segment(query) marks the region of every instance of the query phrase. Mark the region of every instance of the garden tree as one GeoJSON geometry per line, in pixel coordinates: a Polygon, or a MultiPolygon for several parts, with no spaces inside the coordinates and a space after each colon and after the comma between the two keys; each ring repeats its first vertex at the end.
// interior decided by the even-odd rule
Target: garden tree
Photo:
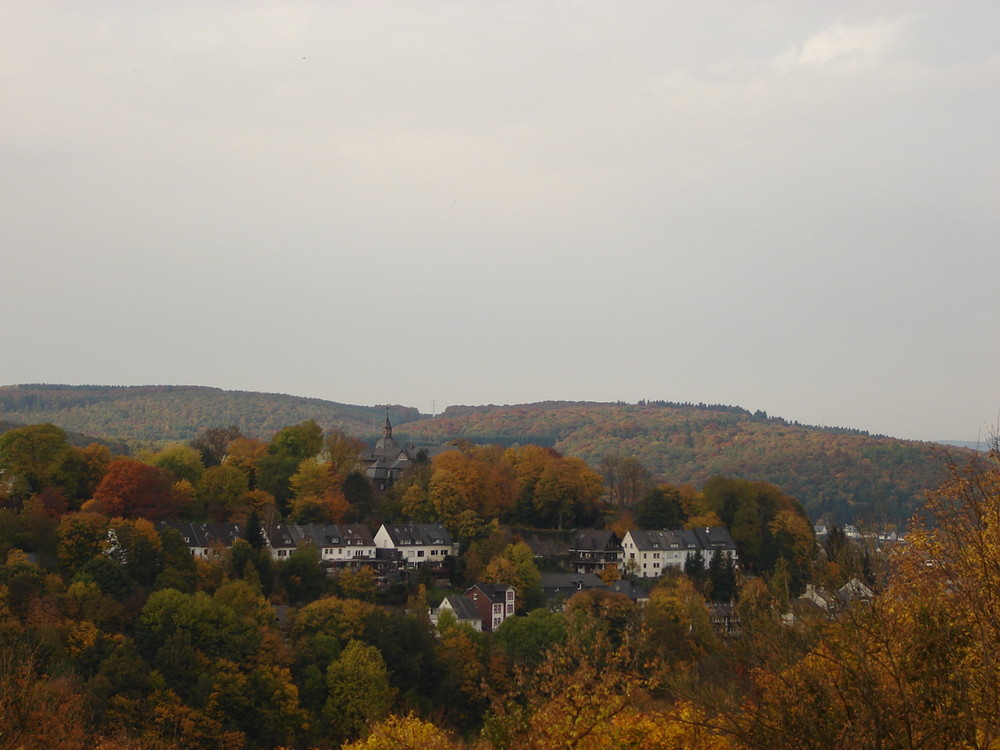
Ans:
{"type": "Polygon", "coordinates": [[[91,559],[81,567],[73,577],[72,582],[92,583],[99,587],[101,593],[121,602],[129,600],[137,593],[138,583],[129,575],[121,565],[104,554],[99,554],[91,559]]]}
{"type": "Polygon", "coordinates": [[[155,589],[173,588],[185,593],[194,593],[197,583],[197,568],[195,560],[180,532],[170,527],[164,527],[159,530],[160,541],[163,554],[163,569],[159,574],[154,584],[155,589]]]}
{"type": "Polygon", "coordinates": [[[290,626],[290,637],[296,645],[321,636],[331,638],[342,647],[351,639],[360,640],[364,639],[370,621],[375,615],[376,608],[373,604],[351,599],[343,599],[331,596],[312,601],[299,609],[295,614],[290,626]]]}
{"type": "Polygon", "coordinates": [[[777,558],[785,560],[789,573],[789,585],[792,592],[799,593],[804,590],[805,584],[813,579],[813,561],[816,549],[816,544],[814,530],[809,520],[798,513],[783,509],[776,512],[768,528],[772,543],[777,549],[777,558]]]}
{"type": "Polygon", "coordinates": [[[582,621],[606,636],[611,644],[617,646],[630,640],[638,629],[641,618],[637,605],[621,593],[611,592],[600,589],[590,589],[577,592],[567,602],[565,608],[567,620],[572,624],[578,624],[582,621]]]}
{"type": "Polygon", "coordinates": [[[14,549],[8,552],[5,564],[0,567],[0,586],[0,590],[4,595],[0,603],[6,606],[10,615],[17,619],[24,620],[36,602],[42,599],[46,589],[47,580],[44,570],[38,565],[30,561],[24,551],[14,549]]]}
{"type": "Polygon", "coordinates": [[[329,739],[340,742],[355,739],[363,733],[367,726],[385,718],[389,713],[395,697],[395,690],[391,687],[385,661],[377,648],[355,640],[350,640],[339,657],[329,664],[326,675],[328,694],[323,710],[323,718],[329,739]]]}
{"type": "Polygon", "coordinates": [[[680,492],[675,488],[669,485],[660,485],[646,493],[636,508],[635,522],[640,529],[677,529],[682,528],[685,518],[680,492]]]}
{"type": "Polygon", "coordinates": [[[82,501],[91,497],[110,466],[112,455],[110,448],[98,443],[91,443],[80,451],[82,461],[77,498],[82,501]]]}
{"type": "Polygon", "coordinates": [[[927,505],[927,520],[908,535],[895,584],[890,577],[890,589],[883,598],[910,593],[909,602],[916,615],[921,614],[916,606],[928,601],[941,603],[940,625],[967,632],[966,648],[952,655],[961,658],[962,678],[969,685],[970,691],[966,713],[978,742],[984,747],[1000,744],[1000,674],[996,660],[1000,650],[1000,551],[1000,440],[995,438],[987,456],[971,458],[966,465],[949,465],[949,477],[929,499],[927,505]],[[927,592],[917,599],[913,592],[927,592]]]}
{"type": "Polygon", "coordinates": [[[262,750],[290,745],[295,741],[297,732],[306,721],[306,713],[299,705],[297,688],[293,684],[290,671],[281,665],[262,664],[242,669],[236,666],[222,666],[216,671],[207,707],[213,712],[225,717],[227,727],[235,726],[236,730],[229,729],[232,745],[262,750]]]}
{"type": "Polygon", "coordinates": [[[504,459],[504,454],[498,446],[488,445],[484,446],[470,446],[467,451],[447,451],[436,456],[432,463],[435,476],[442,472],[448,472],[453,478],[463,500],[464,509],[472,510],[485,519],[498,518],[508,512],[513,505],[517,490],[514,473],[511,466],[504,459]]]}
{"type": "Polygon", "coordinates": [[[689,516],[687,520],[684,524],[684,529],[691,529],[701,527],[713,528],[720,527],[725,525],[723,521],[715,511],[709,511],[689,516]]]}
{"type": "Polygon", "coordinates": [[[164,567],[163,552],[161,539],[151,522],[143,518],[134,519],[116,518],[110,522],[103,550],[108,557],[122,567],[125,573],[143,587],[150,587],[164,567]]]}
{"type": "Polygon", "coordinates": [[[245,500],[248,489],[246,477],[238,468],[224,464],[206,468],[197,489],[197,503],[202,510],[203,518],[218,522],[231,521],[241,516],[245,510],[245,500]]]}
{"type": "Polygon", "coordinates": [[[734,739],[711,727],[712,716],[701,706],[689,701],[678,701],[663,710],[646,710],[630,707],[613,717],[608,728],[604,728],[607,746],[622,750],[676,750],[680,748],[687,750],[739,750],[740,746],[734,739]]]}
{"type": "Polygon", "coordinates": [[[225,464],[237,468],[246,475],[248,486],[253,490],[257,488],[257,475],[259,462],[267,456],[269,445],[266,441],[242,437],[235,439],[229,443],[227,453],[224,460],[225,464]]]}
{"type": "Polygon", "coordinates": [[[459,514],[468,507],[468,500],[461,479],[451,471],[444,469],[440,469],[435,471],[430,481],[429,492],[429,498],[435,514],[435,519],[441,521],[450,532],[455,533],[455,522],[459,514]]]}
{"type": "Polygon", "coordinates": [[[0,658],[0,746],[6,750],[76,750],[86,746],[86,713],[83,696],[74,680],[66,676],[51,676],[33,653],[23,653],[12,648],[6,648],[0,658]]]}
{"type": "Polygon", "coordinates": [[[628,709],[640,694],[651,686],[650,675],[641,669],[629,644],[614,646],[608,637],[584,618],[568,629],[566,640],[550,649],[541,665],[533,669],[517,669],[510,689],[492,694],[492,709],[482,732],[495,749],[554,750],[558,748],[594,749],[612,747],[608,733],[615,717],[628,709]]]}
{"type": "Polygon", "coordinates": [[[260,590],[244,580],[232,580],[224,583],[213,593],[213,601],[232,610],[241,620],[252,622],[262,629],[270,629],[276,627],[276,619],[274,611],[269,602],[265,599],[260,590]]]}
{"type": "Polygon", "coordinates": [[[467,730],[476,726],[488,706],[482,686],[488,674],[484,659],[483,637],[466,624],[459,624],[448,609],[438,623],[439,636],[434,649],[434,661],[439,675],[434,692],[435,704],[442,706],[449,725],[467,730]]]}
{"type": "Polygon", "coordinates": [[[459,557],[459,562],[463,567],[462,572],[466,583],[470,585],[480,580],[483,568],[513,542],[510,532],[494,522],[488,528],[485,534],[472,541],[464,554],[459,557]]]}
{"type": "Polygon", "coordinates": [[[604,563],[604,566],[597,575],[606,585],[610,585],[622,579],[621,572],[618,567],[618,564],[613,562],[604,563]]]}
{"type": "Polygon", "coordinates": [[[339,490],[333,490],[321,496],[315,495],[308,495],[294,498],[291,502],[290,511],[290,520],[297,524],[320,524],[343,523],[351,512],[351,507],[339,490]]]}
{"type": "Polygon", "coordinates": [[[41,424],[12,429],[0,434],[0,473],[10,485],[10,497],[20,504],[49,486],[61,489],[67,498],[78,498],[80,487],[86,468],[86,463],[82,452],[68,444],[66,432],[51,424],[41,424]]]}
{"type": "Polygon", "coordinates": [[[642,653],[666,665],[693,664],[699,658],[718,649],[718,643],[713,631],[705,599],[695,588],[692,582],[685,576],[674,576],[663,579],[650,593],[650,598],[643,611],[642,638],[642,653]]]}
{"type": "Polygon", "coordinates": [[[523,613],[541,604],[541,575],[534,561],[534,556],[530,547],[523,541],[508,546],[488,563],[481,575],[483,582],[509,585],[514,587],[518,611],[523,613]]]}
{"type": "Polygon", "coordinates": [[[692,554],[688,554],[685,559],[683,566],[683,572],[703,595],[708,595],[709,576],[706,568],[704,555],[702,550],[698,549],[692,554]]]}
{"type": "Polygon", "coordinates": [[[170,689],[185,699],[207,701],[215,666],[225,668],[227,664],[253,665],[262,637],[261,628],[250,619],[239,615],[230,607],[202,592],[189,595],[169,588],[151,594],[142,609],[135,631],[135,641],[140,653],[165,679],[170,689]]]}
{"type": "Polygon", "coordinates": [[[310,545],[299,547],[280,565],[278,575],[286,594],[289,603],[294,604],[312,601],[323,595],[326,590],[326,575],[321,566],[319,550],[310,545]]]}
{"type": "Polygon", "coordinates": [[[346,520],[351,523],[364,521],[374,510],[374,490],[370,481],[362,472],[352,471],[346,477],[341,487],[344,496],[351,508],[346,520]]]}
{"type": "Polygon", "coordinates": [[[25,502],[18,518],[19,533],[19,545],[26,551],[35,553],[42,564],[48,567],[54,567],[57,561],[58,535],[58,518],[52,515],[46,507],[41,495],[35,495],[25,502]]]}
{"type": "Polygon", "coordinates": [[[556,451],[535,445],[525,445],[508,448],[505,452],[503,457],[505,462],[512,467],[517,495],[515,507],[515,514],[519,521],[530,521],[534,515],[534,505],[535,489],[545,467],[550,462],[561,457],[556,451]]]}
{"type": "Polygon", "coordinates": [[[165,470],[127,458],[116,458],[109,466],[106,474],[97,487],[91,500],[84,504],[84,510],[99,512],[109,516],[140,517],[156,520],[177,518],[180,510],[180,500],[173,490],[172,475],[165,470]]]}
{"type": "Polygon", "coordinates": [[[101,552],[106,538],[109,520],[106,516],[96,513],[87,513],[82,511],[63,516],[58,529],[59,541],[57,554],[60,567],[67,576],[71,576],[93,557],[101,552]]]}
{"type": "Polygon", "coordinates": [[[366,738],[343,746],[343,750],[461,750],[465,745],[449,738],[447,734],[433,724],[411,714],[404,717],[391,715],[370,727],[370,732],[366,738]]]}
{"type": "Polygon", "coordinates": [[[289,501],[292,495],[290,480],[297,470],[301,460],[294,456],[278,453],[270,453],[257,462],[257,488],[270,494],[274,499],[278,510],[281,515],[287,515],[289,508],[289,501]]]}
{"type": "Polygon", "coordinates": [[[210,467],[220,465],[226,456],[228,447],[232,441],[244,437],[237,424],[226,427],[210,427],[201,432],[197,437],[190,441],[189,445],[201,453],[202,462],[205,467],[210,467]]]}
{"type": "Polygon", "coordinates": [[[393,514],[384,514],[387,520],[399,520],[404,518],[412,522],[427,522],[438,520],[434,515],[434,510],[430,501],[429,492],[432,469],[428,461],[412,463],[392,485],[386,492],[390,504],[397,508],[398,517],[393,518],[393,514]]]}
{"type": "Polygon", "coordinates": [[[180,480],[171,484],[171,490],[175,497],[179,508],[178,517],[183,520],[204,520],[204,511],[197,499],[197,490],[188,480],[180,480]]]}
{"type": "Polygon", "coordinates": [[[549,462],[543,469],[534,488],[534,508],[539,519],[549,527],[563,528],[564,524],[576,526],[590,525],[598,517],[599,511],[597,504],[603,490],[601,477],[579,458],[562,458],[549,462]]]}
{"type": "Polygon", "coordinates": [[[374,570],[368,566],[355,570],[345,569],[340,572],[336,579],[336,587],[341,597],[349,599],[359,599],[363,601],[374,601],[377,591],[377,582],[374,570]]]}
{"type": "Polygon", "coordinates": [[[308,496],[322,496],[338,488],[337,476],[331,472],[329,464],[322,463],[314,457],[303,459],[299,464],[296,473],[291,476],[289,482],[294,498],[300,498],[308,496]]]}
{"type": "Polygon", "coordinates": [[[844,746],[882,748],[924,748],[989,747],[989,733],[979,731],[997,722],[993,715],[977,727],[974,704],[975,683],[964,669],[971,640],[965,617],[956,617],[955,602],[908,586],[904,589],[889,592],[869,603],[856,603],[822,633],[821,639],[800,658],[783,667],[761,668],[752,671],[754,699],[736,714],[723,715],[729,729],[751,747],[786,748],[822,748],[844,746]]]}
{"type": "Polygon", "coordinates": [[[247,541],[254,550],[259,551],[265,548],[267,540],[261,522],[259,513],[256,508],[252,508],[247,518],[242,535],[242,538],[247,541]]]}
{"type": "Polygon", "coordinates": [[[565,639],[567,626],[564,614],[540,608],[530,611],[525,617],[506,618],[493,635],[493,640],[514,665],[538,666],[548,650],[565,639]]]}
{"type": "Polygon", "coordinates": [[[361,455],[366,449],[366,444],[362,440],[348,435],[340,430],[331,430],[326,433],[323,448],[329,462],[329,469],[336,483],[342,483],[348,474],[356,469],[361,455]]]}
{"type": "Polygon", "coordinates": [[[719,602],[731,602],[737,594],[737,584],[736,567],[730,555],[723,555],[720,550],[715,550],[710,558],[708,570],[709,588],[712,600],[719,602]]]}
{"type": "MultiPolygon", "coordinates": [[[[599,467],[609,499],[609,504],[613,507],[633,507],[651,490],[652,481],[648,471],[639,460],[631,456],[624,456],[618,454],[606,454],[599,463],[599,467]]],[[[673,527],[642,527],[646,528],[675,528],[673,527]]]]}
{"type": "Polygon", "coordinates": [[[202,459],[201,453],[188,444],[176,443],[148,456],[144,461],[145,462],[171,472],[177,480],[188,480],[193,485],[197,485],[205,468],[202,459]]]}
{"type": "Polygon", "coordinates": [[[408,521],[416,523],[426,523],[439,520],[439,516],[434,504],[431,499],[430,488],[430,472],[427,471],[427,485],[416,481],[408,483],[403,486],[398,482],[394,484],[391,491],[393,495],[399,498],[400,510],[408,521]]]}
{"type": "Polygon", "coordinates": [[[269,446],[269,453],[294,457],[300,461],[317,456],[323,448],[323,431],[315,421],[310,419],[293,426],[286,426],[273,436],[269,446]]]}
{"type": "Polygon", "coordinates": [[[784,559],[790,574],[791,591],[797,595],[805,581],[815,543],[812,527],[802,506],[797,500],[786,495],[777,487],[768,483],[716,476],[710,479],[702,489],[705,508],[717,514],[736,542],[741,565],[752,571],[766,574],[772,571],[779,559],[784,559]],[[804,558],[805,548],[809,549],[809,564],[804,558]]]}

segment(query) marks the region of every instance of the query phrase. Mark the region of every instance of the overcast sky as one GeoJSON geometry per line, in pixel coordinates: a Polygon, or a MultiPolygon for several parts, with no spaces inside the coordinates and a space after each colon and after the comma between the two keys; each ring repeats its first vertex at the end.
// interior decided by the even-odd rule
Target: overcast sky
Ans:
{"type": "Polygon", "coordinates": [[[44,2],[2,0],[0,12],[0,383],[187,384],[294,394],[356,404],[401,403],[428,412],[453,404],[655,399],[734,404],[807,423],[854,427],[905,438],[975,440],[997,428],[1000,405],[1000,2],[972,1],[752,2],[44,2]]]}

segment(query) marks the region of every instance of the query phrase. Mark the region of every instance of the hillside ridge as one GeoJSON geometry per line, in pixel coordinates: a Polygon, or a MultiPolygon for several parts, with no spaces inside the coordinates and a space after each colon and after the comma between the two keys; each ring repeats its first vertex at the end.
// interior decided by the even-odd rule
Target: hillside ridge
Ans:
{"type": "MultiPolygon", "coordinates": [[[[656,481],[699,486],[712,476],[721,475],[771,482],[801,500],[812,518],[846,522],[905,524],[930,491],[944,480],[948,460],[961,461],[975,452],[934,443],[896,439],[849,428],[808,426],[737,406],[650,401],[622,402],[545,401],[516,405],[450,406],[433,418],[412,407],[393,405],[387,409],[397,438],[404,443],[435,446],[456,439],[504,445],[535,443],[584,460],[596,468],[607,455],[637,458],[656,481]]],[[[236,425],[247,435],[266,439],[285,426],[314,418],[324,430],[335,429],[369,440],[381,433],[387,407],[350,405],[314,398],[194,386],[72,386],[27,384],[0,387],[0,419],[21,423],[53,422],[66,430],[128,443],[133,449],[189,440],[206,427],[236,425]]]]}

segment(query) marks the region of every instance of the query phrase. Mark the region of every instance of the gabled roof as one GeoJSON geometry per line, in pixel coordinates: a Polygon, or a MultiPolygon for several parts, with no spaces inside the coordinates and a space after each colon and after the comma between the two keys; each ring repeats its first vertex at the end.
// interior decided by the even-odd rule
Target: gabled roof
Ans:
{"type": "Polygon", "coordinates": [[[699,540],[691,530],[633,530],[629,532],[634,543],[639,550],[696,550],[700,548],[699,540]]]}
{"type": "Polygon", "coordinates": [[[357,524],[346,525],[328,524],[277,524],[274,529],[271,540],[271,547],[296,547],[304,545],[311,545],[317,547],[374,546],[374,541],[370,532],[365,526],[357,524]]]}
{"type": "Polygon", "coordinates": [[[726,527],[697,527],[692,530],[705,551],[713,551],[717,549],[721,551],[735,551],[736,547],[735,543],[726,527]]]}
{"type": "Polygon", "coordinates": [[[473,590],[477,590],[483,594],[494,603],[505,603],[507,591],[514,590],[513,586],[500,584],[478,583],[466,590],[465,595],[468,596],[473,590]]]}
{"type": "Polygon", "coordinates": [[[575,533],[571,544],[570,549],[576,551],[602,551],[616,548],[620,549],[621,546],[616,534],[610,530],[604,530],[585,529],[579,530],[575,533]]]}
{"type": "Polygon", "coordinates": [[[447,608],[452,610],[455,614],[457,620],[461,622],[470,621],[481,621],[481,616],[472,600],[460,595],[450,595],[445,598],[439,610],[447,608]]]}
{"type": "Polygon", "coordinates": [[[629,580],[621,579],[607,585],[607,591],[611,593],[619,593],[624,595],[634,602],[647,601],[649,598],[649,593],[643,589],[636,586],[629,580]]]}
{"type": "Polygon", "coordinates": [[[236,523],[220,522],[195,523],[189,522],[165,521],[160,523],[160,527],[169,527],[178,531],[184,539],[188,547],[200,547],[207,548],[220,545],[228,547],[232,545],[234,541],[242,537],[243,530],[241,525],[236,523]]]}
{"type": "Polygon", "coordinates": [[[582,573],[542,573],[540,577],[540,585],[546,595],[598,588],[604,588],[606,585],[604,581],[594,574],[582,573]]]}
{"type": "Polygon", "coordinates": [[[382,524],[395,547],[439,545],[453,545],[452,539],[442,523],[427,523],[423,524],[382,524]]]}

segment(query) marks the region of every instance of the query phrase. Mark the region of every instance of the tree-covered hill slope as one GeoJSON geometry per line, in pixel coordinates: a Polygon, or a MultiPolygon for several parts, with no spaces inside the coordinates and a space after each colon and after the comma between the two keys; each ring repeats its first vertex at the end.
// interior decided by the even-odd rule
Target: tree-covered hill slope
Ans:
{"type": "MultiPolygon", "coordinates": [[[[0,419],[23,423],[51,422],[65,429],[127,442],[133,447],[189,440],[208,427],[237,425],[247,436],[268,438],[283,427],[313,418],[325,429],[340,429],[349,434],[361,436],[375,435],[380,431],[386,414],[384,406],[354,406],[318,399],[287,395],[225,390],[196,386],[127,386],[14,385],[0,387],[0,419]]],[[[389,413],[394,425],[421,418],[418,410],[408,407],[391,407],[389,413]]]]}
{"type": "Polygon", "coordinates": [[[641,404],[548,402],[528,405],[450,408],[437,418],[401,427],[399,434],[416,441],[431,442],[458,437],[480,442],[531,442],[550,446],[565,454],[579,456],[595,466],[608,454],[635,457],[662,482],[701,484],[711,476],[719,474],[771,482],[802,501],[813,519],[823,517],[839,523],[905,523],[922,502],[927,492],[942,482],[949,456],[961,461],[968,453],[962,448],[869,435],[857,430],[803,426],[737,407],[662,403],[641,404]]]}
{"type": "MultiPolygon", "coordinates": [[[[460,437],[482,443],[532,443],[552,447],[568,456],[578,456],[596,467],[606,455],[637,458],[659,481],[699,485],[715,474],[772,482],[801,501],[814,519],[824,518],[839,523],[905,523],[922,503],[926,494],[943,480],[949,455],[961,462],[970,453],[959,447],[900,440],[849,429],[808,427],[733,406],[656,403],[547,402],[508,406],[453,406],[434,419],[411,407],[393,406],[388,412],[400,442],[434,446],[460,437]]],[[[191,386],[88,386],[20,385],[0,387],[0,420],[24,424],[50,422],[72,431],[128,443],[133,449],[189,440],[207,427],[237,425],[247,436],[268,438],[285,426],[313,418],[325,429],[336,429],[370,440],[380,433],[386,407],[348,405],[319,399],[191,386]]]]}

